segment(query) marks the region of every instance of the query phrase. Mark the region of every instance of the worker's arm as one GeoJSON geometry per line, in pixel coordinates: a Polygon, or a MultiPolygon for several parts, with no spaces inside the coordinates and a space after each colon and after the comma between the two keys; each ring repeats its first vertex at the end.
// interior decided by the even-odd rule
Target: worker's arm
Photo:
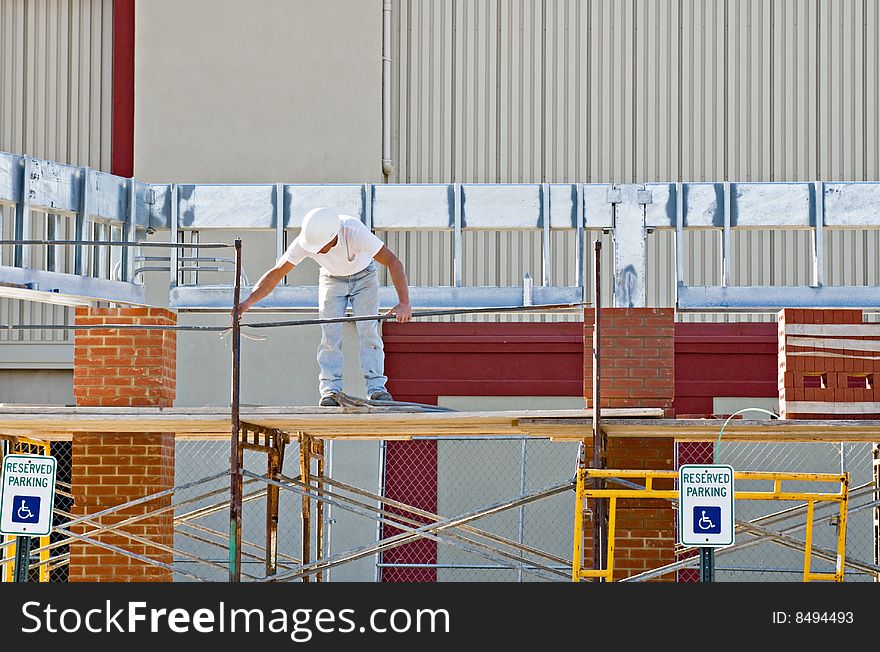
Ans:
{"type": "Polygon", "coordinates": [[[385,314],[394,314],[398,323],[404,323],[410,320],[412,316],[412,309],[409,298],[407,277],[402,263],[396,256],[396,255],[384,245],[374,257],[374,259],[386,267],[388,271],[398,296],[398,304],[385,314]]]}
{"type": "Polygon", "coordinates": [[[277,264],[266,272],[261,277],[257,282],[248,298],[239,304],[239,308],[240,314],[243,314],[252,306],[270,294],[281,281],[295,266],[290,263],[285,261],[277,264]]]}

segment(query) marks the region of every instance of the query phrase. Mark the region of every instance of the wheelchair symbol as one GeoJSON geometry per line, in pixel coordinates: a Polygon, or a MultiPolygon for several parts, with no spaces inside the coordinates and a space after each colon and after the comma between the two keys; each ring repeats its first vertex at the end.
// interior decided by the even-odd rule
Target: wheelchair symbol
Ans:
{"type": "Polygon", "coordinates": [[[18,523],[29,523],[34,524],[39,522],[40,508],[41,498],[37,496],[23,496],[19,495],[12,498],[12,506],[13,512],[11,520],[18,523]]]}
{"type": "Polygon", "coordinates": [[[715,527],[711,519],[706,516],[705,510],[702,510],[702,515],[698,522],[698,527],[702,530],[708,531],[715,527]]]}
{"type": "Polygon", "coordinates": [[[17,511],[18,520],[24,521],[33,518],[34,516],[31,512],[26,502],[23,499],[17,511]]]}
{"type": "Polygon", "coordinates": [[[702,534],[721,534],[721,509],[717,506],[695,506],[693,509],[693,528],[695,533],[702,534]]]}

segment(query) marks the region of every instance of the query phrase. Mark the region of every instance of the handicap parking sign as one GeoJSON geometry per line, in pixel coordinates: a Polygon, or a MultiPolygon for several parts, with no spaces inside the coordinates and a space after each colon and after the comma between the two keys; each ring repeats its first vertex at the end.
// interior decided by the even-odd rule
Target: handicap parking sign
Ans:
{"type": "Polygon", "coordinates": [[[697,533],[710,534],[721,534],[721,510],[720,506],[694,506],[693,511],[693,518],[694,530],[697,533]]]}
{"type": "Polygon", "coordinates": [[[37,496],[14,495],[12,500],[13,506],[13,512],[11,518],[12,522],[26,524],[39,522],[40,508],[41,497],[37,496]]]}
{"type": "Polygon", "coordinates": [[[681,465],[678,476],[679,502],[678,506],[679,540],[684,546],[719,547],[734,545],[734,470],[730,465],[681,465]]]}
{"type": "Polygon", "coordinates": [[[57,461],[53,456],[10,454],[3,457],[0,463],[2,470],[0,477],[0,534],[16,536],[47,536],[52,532],[57,461]]]}

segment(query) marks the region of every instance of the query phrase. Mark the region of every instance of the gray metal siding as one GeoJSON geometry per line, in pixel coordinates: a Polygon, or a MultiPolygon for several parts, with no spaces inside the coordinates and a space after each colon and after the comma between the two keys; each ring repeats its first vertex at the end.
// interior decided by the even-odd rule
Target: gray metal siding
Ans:
{"type": "MultiPolygon", "coordinates": [[[[110,171],[112,87],[112,0],[74,0],[63,2],[52,0],[4,0],[0,5],[0,150],[110,171]]],[[[0,323],[62,323],[69,319],[70,309],[35,303],[0,299],[0,323]]],[[[0,340],[68,340],[69,334],[64,331],[15,331],[0,334],[0,340]]],[[[0,237],[11,237],[13,210],[0,207],[0,237]]],[[[45,214],[34,212],[32,237],[45,238],[47,221],[45,214]]],[[[59,229],[69,228],[69,218],[55,218],[59,229]]],[[[11,255],[11,248],[4,248],[0,255],[4,261],[11,255]]],[[[32,254],[38,261],[46,252],[35,249],[32,254]]],[[[55,238],[66,237],[61,229],[55,238]]]]}
{"type": "MultiPolygon", "coordinates": [[[[584,2],[573,0],[395,0],[393,42],[393,182],[638,182],[680,180],[797,181],[820,179],[878,180],[880,173],[880,10],[873,0],[595,0],[584,2]]],[[[734,232],[731,282],[790,285],[810,282],[810,237],[806,232],[734,232]]],[[[540,233],[472,234],[466,246],[482,258],[468,282],[517,282],[524,270],[539,279],[541,259],[521,253],[539,251],[540,233]]],[[[844,233],[827,231],[825,284],[877,284],[880,233],[844,233]]],[[[389,235],[389,245],[403,247],[414,283],[448,284],[449,271],[435,235],[389,235]]],[[[649,305],[668,306],[674,302],[674,237],[657,231],[649,241],[649,305]]],[[[686,275],[691,283],[716,283],[720,281],[719,234],[706,231],[688,237],[686,275]]],[[[557,260],[554,279],[571,283],[571,265],[557,260]]],[[[572,234],[554,234],[554,252],[573,246],[572,234]]],[[[682,316],[686,319],[719,319],[714,316],[682,316]]]]}

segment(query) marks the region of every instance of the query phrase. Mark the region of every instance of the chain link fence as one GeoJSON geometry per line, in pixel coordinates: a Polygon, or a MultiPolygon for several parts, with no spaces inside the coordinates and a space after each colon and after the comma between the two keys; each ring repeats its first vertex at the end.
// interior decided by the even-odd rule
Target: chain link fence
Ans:
{"type": "MultiPolygon", "coordinates": [[[[445,518],[480,510],[573,478],[578,445],[531,438],[470,437],[391,442],[357,450],[362,464],[378,463],[379,470],[361,488],[445,518]]],[[[572,547],[573,495],[567,492],[475,519],[467,525],[515,544],[510,550],[525,560],[524,564],[494,552],[488,555],[459,544],[444,531],[438,541],[422,539],[363,558],[359,579],[373,581],[543,581],[565,577],[549,577],[530,564],[531,559],[568,574],[572,547]],[[521,550],[529,547],[546,553],[537,557],[521,550]]],[[[877,490],[873,471],[874,455],[871,443],[750,443],[725,442],[715,443],[683,443],[676,445],[676,463],[727,463],[738,471],[850,473],[850,496],[847,531],[845,582],[878,580],[875,529],[877,490]]],[[[176,470],[175,515],[175,582],[197,579],[224,581],[228,578],[229,494],[229,443],[224,441],[178,440],[176,450],[176,470]]],[[[738,532],[735,547],[716,550],[716,580],[720,582],[801,582],[803,574],[804,550],[738,532]]],[[[266,484],[245,479],[242,525],[242,568],[245,581],[265,577],[266,521],[266,484]]],[[[397,534],[400,530],[349,510],[327,506],[324,511],[326,539],[324,551],[317,551],[313,525],[312,559],[348,550],[348,541],[333,540],[334,531],[356,532],[361,542],[368,543],[397,534]]],[[[806,510],[791,502],[761,500],[736,502],[737,521],[756,522],[803,546],[806,510]]],[[[301,496],[293,491],[279,492],[278,572],[301,564],[301,496]]],[[[31,581],[46,581],[45,567],[51,582],[67,582],[69,547],[62,535],[51,534],[49,555],[32,554],[31,581]]],[[[58,460],[55,525],[63,524],[70,509],[71,442],[52,442],[50,452],[58,460]]],[[[834,551],[837,537],[837,510],[831,504],[818,503],[814,519],[814,547],[834,551]]],[[[287,447],[282,474],[292,479],[299,475],[299,449],[295,442],[287,447]]],[[[261,475],[266,473],[266,455],[245,450],[245,469],[261,475]]],[[[786,490],[834,491],[837,487],[787,481],[786,490]]],[[[415,528],[434,519],[391,506],[388,513],[410,517],[415,528]]],[[[833,572],[833,562],[814,554],[810,565],[815,572],[833,572]]],[[[350,576],[344,566],[325,572],[324,580],[347,580],[350,576]]],[[[679,570],[677,581],[697,581],[697,569],[679,570]]],[[[333,478],[332,455],[328,458],[328,476],[333,478]]],[[[758,483],[749,487],[760,491],[772,488],[758,483]]],[[[5,452],[13,452],[9,442],[4,442],[5,452]]],[[[312,520],[318,517],[312,500],[312,520]]],[[[10,547],[3,556],[14,557],[10,547]]]]}
{"type": "MultiPolygon", "coordinates": [[[[388,442],[379,449],[385,461],[379,487],[363,487],[443,518],[479,510],[573,478],[578,445],[531,438],[470,437],[388,442]]],[[[720,442],[716,454],[713,443],[676,445],[677,463],[724,463],[742,471],[850,473],[850,505],[847,527],[847,559],[874,566],[874,491],[871,444],[720,442]]],[[[541,581],[548,579],[526,563],[480,554],[443,539],[437,541],[422,539],[371,556],[379,581],[469,581],[490,582],[541,581]]],[[[572,495],[564,493],[471,521],[470,526],[563,559],[570,559],[573,533],[572,495]]],[[[228,479],[224,477],[190,491],[217,494],[190,502],[195,495],[176,493],[175,548],[219,565],[208,572],[208,579],[225,580],[228,540],[228,506],[210,511],[209,506],[228,500],[228,479]],[[211,512],[194,520],[188,518],[199,510],[211,512]]],[[[804,551],[739,533],[735,548],[717,551],[716,581],[802,581],[804,551]]],[[[258,482],[245,485],[243,516],[243,570],[246,575],[264,576],[266,487],[258,482]]],[[[180,441],[177,446],[177,485],[228,469],[228,442],[180,441]]],[[[787,512],[776,521],[767,517],[792,507],[791,501],[737,501],[736,518],[741,521],[756,521],[802,544],[805,536],[805,509],[787,512]]],[[[280,492],[279,569],[299,563],[301,552],[300,496],[290,491],[280,492]]],[[[394,536],[402,531],[366,517],[335,508],[324,512],[329,521],[360,529],[365,539],[394,536]]],[[[836,509],[819,505],[814,520],[814,546],[834,551],[837,537],[836,509]]],[[[290,478],[299,475],[297,448],[288,446],[282,473],[290,478]]],[[[247,450],[244,467],[255,473],[265,473],[265,456],[247,450]]],[[[863,569],[846,569],[845,581],[874,581],[876,577],[863,569]]],[[[410,517],[415,527],[432,519],[389,506],[388,513],[410,517]]],[[[834,563],[813,555],[812,570],[832,573],[834,563]]],[[[787,490],[818,490],[814,484],[789,482],[787,490]]],[[[679,570],[678,581],[694,581],[697,570],[679,570]]],[[[175,561],[181,569],[198,564],[197,560],[180,557],[175,561]]],[[[544,563],[568,573],[569,566],[540,559],[544,563]]],[[[770,489],[770,483],[751,487],[757,490],[770,489]]],[[[324,554],[333,547],[328,541],[324,554]]]]}

